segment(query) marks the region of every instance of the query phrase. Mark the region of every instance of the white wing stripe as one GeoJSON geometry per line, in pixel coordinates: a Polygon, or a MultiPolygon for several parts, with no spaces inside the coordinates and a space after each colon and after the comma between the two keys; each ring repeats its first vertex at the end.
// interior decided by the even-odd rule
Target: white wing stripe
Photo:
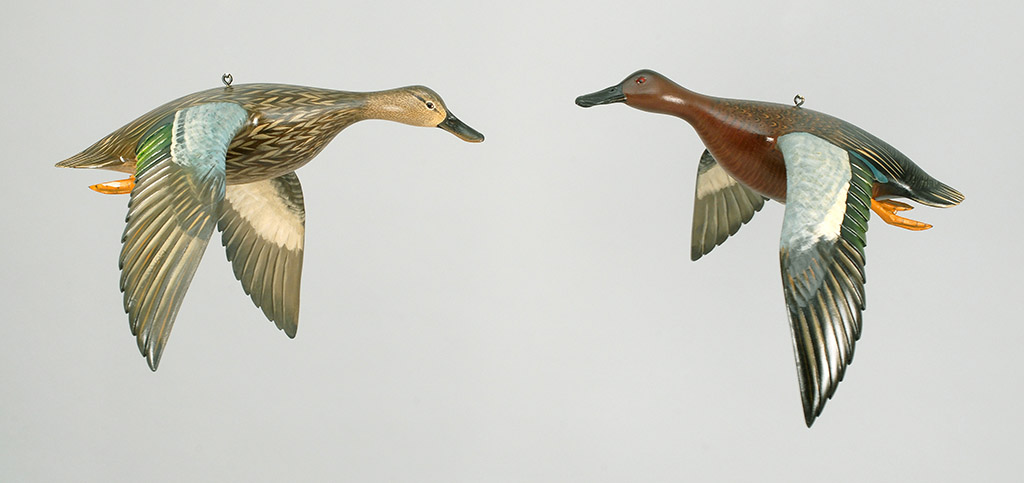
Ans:
{"type": "Polygon", "coordinates": [[[268,182],[246,184],[244,189],[228,189],[226,197],[235,211],[252,226],[253,230],[263,239],[273,243],[287,250],[296,250],[303,248],[304,232],[303,220],[284,203],[268,203],[267,200],[276,200],[279,196],[274,185],[268,182]]]}
{"type": "Polygon", "coordinates": [[[731,186],[738,184],[720,165],[716,164],[702,174],[701,182],[697,187],[696,197],[701,199],[731,186]]]}

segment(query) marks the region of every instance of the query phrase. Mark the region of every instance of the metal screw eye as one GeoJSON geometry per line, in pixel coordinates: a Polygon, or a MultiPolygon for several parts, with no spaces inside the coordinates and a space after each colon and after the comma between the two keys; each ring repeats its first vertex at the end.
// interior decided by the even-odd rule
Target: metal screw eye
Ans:
{"type": "Polygon", "coordinates": [[[795,107],[801,107],[804,103],[805,99],[802,95],[797,94],[794,98],[795,107]]]}
{"type": "Polygon", "coordinates": [[[229,73],[224,73],[222,76],[222,81],[226,87],[231,87],[231,85],[233,81],[233,76],[229,73]]]}

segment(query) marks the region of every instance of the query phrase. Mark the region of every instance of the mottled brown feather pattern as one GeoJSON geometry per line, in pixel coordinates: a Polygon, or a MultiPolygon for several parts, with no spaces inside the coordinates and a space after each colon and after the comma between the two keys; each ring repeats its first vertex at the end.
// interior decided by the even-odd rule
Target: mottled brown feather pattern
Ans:
{"type": "Polygon", "coordinates": [[[79,154],[59,163],[58,167],[99,168],[134,173],[136,147],[142,135],[167,115],[183,108],[210,102],[232,102],[243,106],[250,114],[250,120],[235,137],[229,147],[226,162],[226,175],[228,184],[240,184],[279,176],[297,169],[315,157],[342,129],[359,120],[364,94],[316,88],[273,84],[249,84],[229,87],[220,87],[192,94],[167,103],[138,118],[103,138],[79,154]]]}

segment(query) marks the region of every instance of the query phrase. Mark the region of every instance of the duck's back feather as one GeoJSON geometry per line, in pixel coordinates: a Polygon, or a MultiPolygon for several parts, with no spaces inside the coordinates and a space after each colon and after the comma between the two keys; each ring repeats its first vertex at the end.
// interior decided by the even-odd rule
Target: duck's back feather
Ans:
{"type": "Polygon", "coordinates": [[[231,145],[227,157],[228,184],[242,183],[279,176],[292,171],[312,158],[344,127],[358,120],[355,111],[362,103],[359,93],[281,84],[244,84],[231,87],[221,87],[194,93],[169,102],[143,115],[111,133],[80,153],[56,164],[57,167],[107,169],[131,173],[135,173],[135,151],[144,134],[166,116],[187,107],[213,102],[226,102],[238,104],[248,111],[253,122],[259,119],[260,124],[249,122],[231,145]],[[250,134],[263,134],[250,139],[250,134]]]}
{"type": "Polygon", "coordinates": [[[878,183],[874,191],[874,198],[905,197],[926,205],[938,207],[947,207],[956,205],[964,200],[964,194],[932,177],[905,155],[884,141],[856,126],[841,120],[839,125],[828,138],[839,146],[849,151],[852,156],[858,158],[871,168],[878,183]]]}

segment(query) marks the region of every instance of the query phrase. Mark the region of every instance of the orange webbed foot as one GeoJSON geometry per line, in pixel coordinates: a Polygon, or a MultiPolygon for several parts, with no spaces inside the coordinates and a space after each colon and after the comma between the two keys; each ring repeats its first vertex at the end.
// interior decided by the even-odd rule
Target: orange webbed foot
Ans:
{"type": "Polygon", "coordinates": [[[891,225],[915,231],[920,231],[932,228],[932,225],[898,216],[895,212],[912,210],[914,208],[910,205],[896,201],[886,200],[880,201],[872,199],[871,204],[871,208],[882,220],[891,225]]]}
{"type": "Polygon", "coordinates": [[[90,189],[103,194],[126,194],[131,192],[135,185],[135,176],[132,176],[126,179],[112,181],[89,186],[90,189]]]}

